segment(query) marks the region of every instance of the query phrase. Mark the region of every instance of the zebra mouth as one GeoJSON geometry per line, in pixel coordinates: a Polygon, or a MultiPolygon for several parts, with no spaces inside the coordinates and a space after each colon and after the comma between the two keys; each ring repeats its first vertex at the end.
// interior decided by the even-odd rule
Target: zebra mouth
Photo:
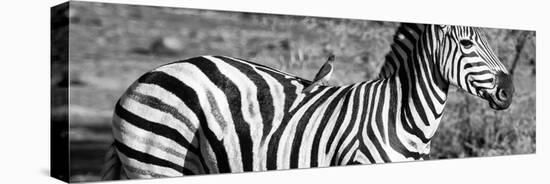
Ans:
{"type": "Polygon", "coordinates": [[[504,90],[496,88],[495,89],[489,90],[479,90],[480,96],[484,99],[488,101],[490,108],[494,109],[495,110],[502,110],[506,109],[510,106],[511,102],[511,98],[509,99],[503,99],[502,96],[503,96],[502,91],[504,90]]]}
{"type": "Polygon", "coordinates": [[[497,104],[494,100],[491,99],[493,98],[490,98],[488,99],[490,108],[497,110],[500,110],[505,109],[500,106],[498,105],[497,104]]]}
{"type": "Polygon", "coordinates": [[[488,101],[490,108],[497,110],[501,110],[495,101],[491,96],[487,90],[480,90],[481,95],[479,96],[483,96],[481,97],[488,101]]]}

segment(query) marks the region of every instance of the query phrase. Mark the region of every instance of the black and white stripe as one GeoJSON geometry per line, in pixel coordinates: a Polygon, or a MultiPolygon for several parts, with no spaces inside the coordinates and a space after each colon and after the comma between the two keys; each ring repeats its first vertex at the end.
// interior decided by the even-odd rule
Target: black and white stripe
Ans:
{"type": "Polygon", "coordinates": [[[222,56],[202,56],[164,65],[140,77],[125,93],[116,104],[113,122],[114,144],[112,152],[118,156],[123,173],[111,162],[106,167],[106,172],[116,172],[126,178],[142,178],[185,175],[318,167],[338,165],[377,163],[424,159],[428,156],[430,141],[439,123],[445,104],[448,86],[454,84],[473,94],[486,98],[490,92],[478,92],[501,84],[487,80],[487,76],[498,79],[486,73],[507,72],[488,47],[484,38],[477,28],[407,24],[403,24],[398,30],[379,79],[350,85],[333,87],[321,86],[312,92],[303,93],[303,88],[312,82],[271,68],[240,59],[222,56]],[[477,46],[468,50],[461,49],[459,40],[469,36],[477,46]]]}

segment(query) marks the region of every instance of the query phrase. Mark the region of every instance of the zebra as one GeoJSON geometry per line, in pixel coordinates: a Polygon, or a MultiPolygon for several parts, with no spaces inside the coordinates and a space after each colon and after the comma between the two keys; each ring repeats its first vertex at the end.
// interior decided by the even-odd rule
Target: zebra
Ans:
{"type": "Polygon", "coordinates": [[[223,56],[200,56],[164,65],[146,73],[133,83],[116,103],[112,126],[114,141],[106,157],[107,161],[104,167],[104,179],[145,178],[220,173],[226,173],[363,164],[396,162],[428,159],[431,140],[440,122],[446,102],[449,86],[453,85],[488,102],[493,109],[501,110],[509,107],[514,92],[511,76],[489,46],[482,29],[473,27],[461,26],[403,23],[398,28],[393,38],[393,43],[378,77],[374,80],[341,86],[320,86],[310,93],[302,93],[303,88],[313,82],[275,69],[238,58],[223,56]]]}

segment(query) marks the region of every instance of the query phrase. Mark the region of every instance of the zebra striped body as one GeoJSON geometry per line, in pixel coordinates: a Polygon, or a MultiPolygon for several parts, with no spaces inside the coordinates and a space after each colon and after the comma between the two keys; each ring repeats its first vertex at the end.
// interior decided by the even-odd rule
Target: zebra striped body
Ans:
{"type": "MultiPolygon", "coordinates": [[[[164,65],[140,77],[125,93],[116,104],[113,121],[114,147],[122,165],[123,176],[130,178],[140,178],[202,174],[317,167],[340,165],[378,163],[422,159],[428,157],[430,141],[439,123],[445,105],[448,86],[455,83],[445,76],[452,76],[442,63],[456,58],[447,55],[453,50],[442,53],[437,50],[443,42],[436,26],[424,25],[402,25],[396,35],[403,34],[405,38],[396,36],[390,53],[378,79],[345,86],[321,86],[310,94],[301,91],[312,82],[260,65],[239,59],[221,56],[202,56],[164,65]]],[[[485,98],[490,92],[478,92],[484,90],[476,86],[466,90],[485,98]]],[[[481,83],[471,76],[470,85],[481,83]]],[[[115,169],[110,165],[107,171],[115,169]]]]}

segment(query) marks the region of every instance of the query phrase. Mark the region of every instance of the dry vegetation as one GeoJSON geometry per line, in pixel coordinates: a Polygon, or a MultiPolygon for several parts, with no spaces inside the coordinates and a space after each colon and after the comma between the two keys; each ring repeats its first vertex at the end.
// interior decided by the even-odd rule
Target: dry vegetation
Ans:
{"type": "MultiPolygon", "coordinates": [[[[127,87],[143,73],[159,65],[199,55],[226,55],[242,58],[263,64],[309,79],[313,77],[329,52],[336,53],[336,68],[332,84],[339,85],[373,79],[382,64],[384,55],[389,51],[390,39],[399,23],[389,22],[302,17],[167,8],[71,2],[70,23],[70,101],[70,128],[72,181],[97,180],[103,153],[111,139],[109,126],[114,103],[127,87]]],[[[509,110],[495,112],[483,101],[452,88],[444,117],[432,144],[432,158],[454,158],[535,153],[535,36],[532,31],[520,52],[514,72],[514,81],[516,85],[516,96],[509,110]]],[[[519,36],[528,32],[497,29],[487,29],[489,40],[497,54],[506,66],[510,66],[518,53],[516,47],[519,36]]]]}

